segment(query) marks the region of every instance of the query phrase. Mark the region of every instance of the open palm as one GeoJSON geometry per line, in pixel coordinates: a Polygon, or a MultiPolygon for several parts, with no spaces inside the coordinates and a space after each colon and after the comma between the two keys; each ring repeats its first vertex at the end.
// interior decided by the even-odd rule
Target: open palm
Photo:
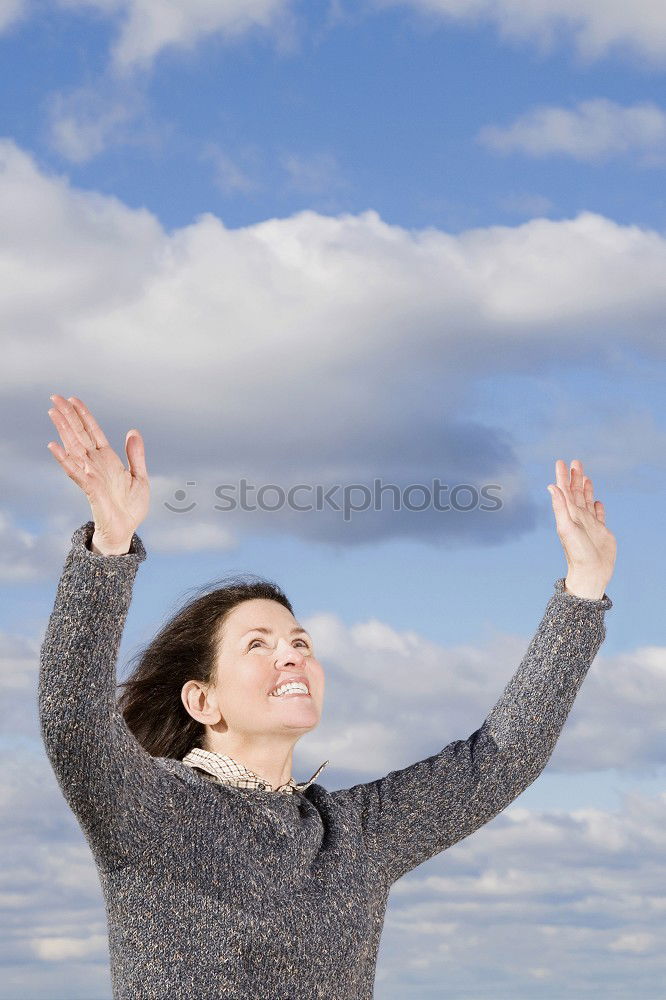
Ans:
{"type": "Polygon", "coordinates": [[[110,545],[115,545],[128,541],[148,512],[150,499],[150,487],[146,469],[144,442],[138,430],[132,429],[126,433],[125,447],[129,468],[125,468],[122,461],[110,446],[101,428],[88,408],[76,397],[65,398],[54,394],[51,398],[55,405],[48,412],[60,435],[64,448],[56,442],[48,442],[49,449],[68,475],[84,492],[89,500],[95,525],[95,537],[110,545]]]}
{"type": "Polygon", "coordinates": [[[557,485],[550,486],[558,536],[562,544],[570,571],[607,582],[612,577],[617,551],[617,543],[615,537],[606,526],[604,505],[600,500],[595,501],[592,480],[584,474],[582,464],[579,460],[572,460],[570,473],[564,460],[556,460],[556,475],[557,485]]]}

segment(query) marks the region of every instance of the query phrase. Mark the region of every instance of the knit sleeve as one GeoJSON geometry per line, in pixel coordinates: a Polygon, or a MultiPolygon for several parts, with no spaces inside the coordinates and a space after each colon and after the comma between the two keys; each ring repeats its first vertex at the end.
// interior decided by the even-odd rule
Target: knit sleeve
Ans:
{"type": "Polygon", "coordinates": [[[147,557],[139,536],[134,533],[128,554],[103,556],[88,549],[95,522],[89,521],[74,532],[40,651],[38,705],[41,734],[46,753],[64,797],[74,813],[95,857],[110,864],[123,864],[145,849],[171,805],[174,779],[138,744],[115,705],[117,656],[139,563],[147,557]]]}
{"type": "Polygon", "coordinates": [[[538,777],[548,761],[587,672],[605,637],[604,612],[613,606],[609,596],[588,600],[566,592],[563,578],[557,580],[540,623],[517,670],[481,726],[465,739],[454,740],[434,755],[377,780],[332,793],[339,805],[355,810],[365,843],[390,885],[417,866],[468,836],[500,813],[538,777]]]}

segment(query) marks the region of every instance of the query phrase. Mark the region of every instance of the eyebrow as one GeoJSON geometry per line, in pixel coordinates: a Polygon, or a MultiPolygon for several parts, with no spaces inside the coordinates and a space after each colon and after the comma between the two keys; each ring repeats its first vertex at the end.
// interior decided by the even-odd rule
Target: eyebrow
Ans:
{"type": "MultiPolygon", "coordinates": [[[[272,629],[258,626],[250,629],[240,637],[242,638],[248,634],[253,631],[258,631],[267,634],[272,634],[272,629]]],[[[291,629],[290,634],[301,633],[306,635],[310,635],[306,630],[301,627],[295,627],[291,629]]]]}

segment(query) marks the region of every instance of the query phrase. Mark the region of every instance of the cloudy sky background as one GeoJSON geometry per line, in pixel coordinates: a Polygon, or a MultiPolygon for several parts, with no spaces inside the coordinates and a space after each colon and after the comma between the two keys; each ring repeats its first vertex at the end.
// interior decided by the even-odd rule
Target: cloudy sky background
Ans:
{"type": "Polygon", "coordinates": [[[45,449],[56,434],[47,413],[50,393],[80,396],[91,408],[120,455],[130,426],[142,430],[153,491],[150,516],[139,531],[149,555],[139,570],[117,672],[192,588],[235,570],[265,574],[284,585],[328,672],[324,720],[297,748],[294,772],[300,781],[330,758],[321,780],[331,790],[376,777],[427,756],[478,728],[519,663],[565,564],[547,491],[557,458],[582,460],[619,542],[605,638],[544,775],[492,823],[401,880],[392,891],[379,957],[376,999],[662,997],[666,919],[666,638],[663,621],[666,298],[666,12],[659,4],[556,0],[521,5],[507,0],[319,0],[0,0],[0,270],[1,388],[0,621],[3,871],[0,1000],[110,1000],[104,905],[92,857],[41,749],[36,711],[38,652],[73,531],[90,516],[86,500],[45,449]],[[253,485],[364,484],[492,486],[501,509],[392,511],[389,497],[378,511],[220,511],[215,489],[243,478],[253,485]]]}

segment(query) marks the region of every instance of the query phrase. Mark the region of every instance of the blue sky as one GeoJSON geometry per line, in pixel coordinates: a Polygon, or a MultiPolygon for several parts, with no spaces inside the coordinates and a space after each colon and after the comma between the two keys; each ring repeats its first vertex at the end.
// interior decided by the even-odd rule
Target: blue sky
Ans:
{"type": "Polygon", "coordinates": [[[118,667],[151,636],[188,588],[241,569],[280,581],[315,639],[328,672],[324,720],[294,753],[297,779],[331,759],[320,780],[331,790],[375,777],[426,756],[477,728],[517,667],[565,565],[547,490],[557,458],[583,460],[619,545],[606,636],[544,775],[488,826],[400,881],[391,898],[378,964],[377,999],[438,996],[445,980],[453,996],[530,998],[657,997],[662,980],[666,653],[663,619],[664,358],[666,299],[666,94],[666,12],[645,0],[626,11],[582,0],[573,16],[565,0],[520,6],[505,0],[363,0],[357,3],[218,0],[0,0],[0,318],[3,346],[0,655],[3,659],[4,849],[11,858],[0,1000],[107,1000],[110,996],[103,905],[90,853],[41,750],[36,714],[38,651],[72,533],[89,515],[88,503],[48,454],[50,394],[77,395],[91,407],[120,455],[128,428],[142,430],[152,487],[151,514],[139,531],[149,554],[138,575],[118,667]],[[215,511],[215,486],[243,478],[256,484],[395,483],[497,484],[504,505],[496,512],[362,511],[346,522],[334,513],[215,511]],[[399,650],[401,632],[417,636],[423,689],[396,697],[396,679],[408,665],[387,652],[386,672],[374,673],[373,643],[399,650]],[[179,515],[165,507],[184,489],[197,507],[179,515]],[[471,700],[463,679],[472,664],[481,680],[471,700]]]}

